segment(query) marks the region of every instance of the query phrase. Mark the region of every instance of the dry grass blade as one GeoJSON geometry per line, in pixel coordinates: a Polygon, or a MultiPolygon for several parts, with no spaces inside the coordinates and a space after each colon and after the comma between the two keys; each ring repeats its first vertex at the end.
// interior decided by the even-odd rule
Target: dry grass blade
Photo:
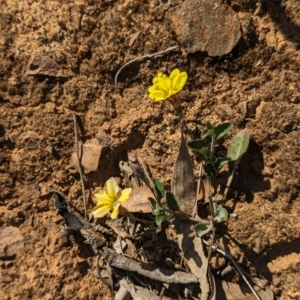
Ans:
{"type": "Polygon", "coordinates": [[[114,79],[115,85],[115,89],[117,93],[118,76],[123,69],[130,64],[136,61],[140,60],[144,58],[151,58],[156,55],[163,54],[172,50],[174,50],[178,47],[177,46],[173,46],[161,51],[155,53],[149,54],[142,56],[136,58],[131,60],[123,65],[117,72],[115,76],[115,81],[114,79]]]}
{"type": "Polygon", "coordinates": [[[87,204],[85,191],[85,187],[83,177],[82,167],[81,165],[79,151],[78,141],[77,124],[77,120],[76,113],[72,111],[74,126],[75,144],[77,161],[78,165],[78,170],[80,175],[80,179],[82,188],[83,199],[84,203],[84,214],[86,221],[87,219],[87,204]]]}

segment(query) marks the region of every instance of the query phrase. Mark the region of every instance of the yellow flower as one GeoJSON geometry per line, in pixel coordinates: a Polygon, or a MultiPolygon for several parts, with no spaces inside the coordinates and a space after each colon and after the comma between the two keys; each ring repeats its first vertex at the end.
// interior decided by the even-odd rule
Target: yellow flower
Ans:
{"type": "Polygon", "coordinates": [[[171,73],[169,77],[162,73],[158,73],[158,74],[153,80],[153,85],[150,87],[148,89],[150,99],[154,100],[155,102],[162,101],[181,91],[183,88],[186,82],[188,77],[186,72],[182,72],[181,73],[179,69],[174,69],[171,73]]]}
{"type": "Polygon", "coordinates": [[[119,208],[122,202],[125,202],[128,198],[132,190],[131,188],[128,188],[121,190],[115,178],[109,178],[106,182],[103,190],[99,191],[98,193],[94,194],[96,202],[96,206],[92,212],[93,216],[97,218],[101,218],[111,212],[111,218],[116,219],[119,213],[119,208]]]}

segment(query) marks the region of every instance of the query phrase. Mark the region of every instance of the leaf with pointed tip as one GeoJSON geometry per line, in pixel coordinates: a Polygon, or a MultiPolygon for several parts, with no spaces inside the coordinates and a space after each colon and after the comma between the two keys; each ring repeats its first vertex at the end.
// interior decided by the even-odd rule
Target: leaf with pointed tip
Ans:
{"type": "Polygon", "coordinates": [[[188,147],[193,150],[197,151],[201,151],[205,149],[206,148],[206,144],[205,143],[202,139],[197,139],[199,140],[193,140],[188,142],[188,147]]]}
{"type": "Polygon", "coordinates": [[[238,165],[243,155],[246,151],[248,147],[249,143],[249,132],[246,128],[236,134],[233,138],[230,145],[228,149],[227,156],[230,159],[229,164],[229,173],[225,192],[224,193],[224,199],[225,199],[232,181],[236,168],[238,165]]]}
{"type": "Polygon", "coordinates": [[[221,206],[216,209],[216,215],[214,219],[214,220],[218,222],[218,223],[225,222],[228,220],[228,213],[226,209],[223,207],[221,206]]]}
{"type": "Polygon", "coordinates": [[[172,178],[171,187],[171,192],[178,197],[179,201],[180,209],[185,213],[191,215],[193,211],[193,209],[195,198],[195,182],[193,170],[193,163],[191,158],[189,154],[185,139],[184,139],[183,134],[181,138],[181,143],[179,149],[179,153],[174,164],[173,174],[172,178]]]}
{"type": "Polygon", "coordinates": [[[155,188],[155,194],[157,195],[155,195],[158,199],[156,200],[160,201],[164,196],[164,189],[163,185],[160,181],[159,179],[153,178],[152,180],[154,184],[155,188]]]}
{"type": "Polygon", "coordinates": [[[194,231],[195,231],[197,236],[201,238],[202,237],[207,234],[213,229],[213,225],[211,224],[208,225],[208,226],[205,224],[200,223],[194,226],[194,231]]]}
{"type": "Polygon", "coordinates": [[[231,143],[228,149],[228,152],[227,157],[230,158],[231,161],[239,161],[244,153],[245,153],[248,147],[249,143],[249,131],[246,129],[244,129],[236,134],[233,138],[231,143]]]}
{"type": "Polygon", "coordinates": [[[168,192],[166,194],[166,199],[168,208],[173,211],[178,211],[179,209],[178,201],[178,197],[172,193],[168,192]]]}
{"type": "Polygon", "coordinates": [[[232,124],[230,123],[225,123],[221,124],[215,127],[214,133],[215,133],[216,140],[220,139],[221,138],[229,132],[232,128],[232,124]]]}
{"type": "Polygon", "coordinates": [[[150,203],[152,210],[154,207],[154,210],[157,206],[157,203],[154,198],[150,197],[148,197],[148,199],[150,203]]]}

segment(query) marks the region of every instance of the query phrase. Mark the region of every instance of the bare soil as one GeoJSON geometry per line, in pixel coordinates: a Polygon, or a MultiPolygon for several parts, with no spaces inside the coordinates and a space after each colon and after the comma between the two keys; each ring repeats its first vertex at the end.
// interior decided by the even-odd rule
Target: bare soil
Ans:
{"type": "MultiPolygon", "coordinates": [[[[74,130],[72,110],[80,117],[79,141],[95,138],[104,146],[104,153],[100,159],[98,171],[85,175],[85,184],[88,191],[100,186],[111,176],[120,176],[119,162],[128,153],[133,156],[140,156],[149,166],[153,175],[169,187],[180,140],[178,119],[169,103],[154,104],[148,97],[147,88],[158,71],[169,72],[177,67],[188,72],[188,82],[182,93],[183,106],[187,122],[196,138],[208,120],[213,124],[230,120],[234,125],[233,134],[246,127],[250,130],[251,139],[248,151],[242,160],[227,204],[239,217],[229,220],[224,242],[234,257],[247,267],[252,273],[268,279],[276,294],[283,299],[300,299],[300,199],[299,195],[300,143],[300,86],[299,82],[300,62],[300,8],[298,0],[232,0],[231,5],[239,17],[243,37],[231,54],[220,58],[212,58],[203,53],[188,55],[179,46],[176,50],[131,64],[120,73],[117,94],[114,85],[114,77],[119,68],[129,60],[177,45],[176,35],[170,28],[167,11],[183,1],[142,1],[136,0],[64,1],[0,0],[0,182],[0,226],[17,226],[24,237],[25,248],[18,252],[12,263],[1,267],[0,299],[110,299],[110,290],[87,271],[94,268],[94,257],[80,248],[72,236],[67,244],[60,242],[59,233],[64,221],[57,214],[50,190],[54,188],[67,194],[79,209],[83,209],[81,187],[78,174],[70,169],[70,161],[74,148],[74,130]],[[105,131],[101,125],[110,123],[109,131],[105,131]]],[[[196,174],[200,156],[193,154],[196,174]]],[[[88,204],[89,211],[93,206],[91,199],[88,204]]]]}

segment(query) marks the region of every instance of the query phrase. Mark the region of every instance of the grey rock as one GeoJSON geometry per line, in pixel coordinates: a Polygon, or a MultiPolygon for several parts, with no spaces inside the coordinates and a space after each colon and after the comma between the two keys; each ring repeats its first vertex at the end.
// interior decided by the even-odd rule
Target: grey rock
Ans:
{"type": "Polygon", "coordinates": [[[219,0],[215,1],[209,0],[189,0],[171,10],[169,16],[172,22],[172,26],[183,48],[189,53],[194,53],[198,51],[207,52],[211,56],[222,56],[230,53],[237,44],[241,36],[241,33],[239,21],[234,11],[225,3],[223,3],[219,0]]]}

